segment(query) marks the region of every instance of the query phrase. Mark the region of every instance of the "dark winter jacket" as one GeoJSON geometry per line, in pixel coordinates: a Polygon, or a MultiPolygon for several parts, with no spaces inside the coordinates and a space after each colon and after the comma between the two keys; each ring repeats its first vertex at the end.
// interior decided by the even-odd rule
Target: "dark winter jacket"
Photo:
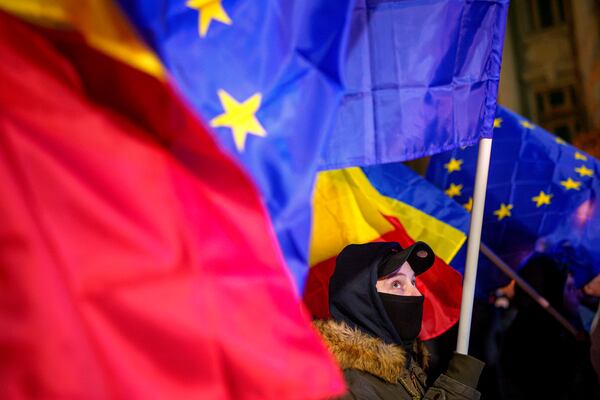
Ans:
{"type": "Polygon", "coordinates": [[[342,369],[348,386],[349,393],[340,399],[347,400],[414,400],[418,399],[431,400],[455,400],[479,399],[480,395],[476,389],[467,385],[470,376],[479,375],[482,364],[471,357],[456,355],[447,373],[441,375],[430,388],[426,386],[426,375],[420,365],[427,366],[427,356],[423,346],[417,346],[416,356],[408,365],[406,351],[400,346],[386,343],[349,326],[342,322],[329,321],[316,321],[315,325],[342,369]]]}

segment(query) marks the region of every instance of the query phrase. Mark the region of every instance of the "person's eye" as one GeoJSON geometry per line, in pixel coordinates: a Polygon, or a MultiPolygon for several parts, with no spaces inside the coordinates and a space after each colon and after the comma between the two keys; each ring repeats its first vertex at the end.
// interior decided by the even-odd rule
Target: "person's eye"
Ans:
{"type": "Polygon", "coordinates": [[[400,289],[402,286],[401,282],[397,280],[396,280],[392,282],[392,287],[395,289],[400,289]]]}

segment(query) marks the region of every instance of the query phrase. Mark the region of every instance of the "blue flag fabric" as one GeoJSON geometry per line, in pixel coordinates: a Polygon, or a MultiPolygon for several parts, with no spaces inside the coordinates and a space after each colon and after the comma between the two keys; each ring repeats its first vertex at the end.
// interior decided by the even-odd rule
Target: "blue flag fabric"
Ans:
{"type": "MultiPolygon", "coordinates": [[[[600,192],[600,162],[516,114],[499,107],[497,112],[483,225],[482,241],[514,268],[518,268],[519,264],[534,251],[558,253],[565,257],[574,274],[576,284],[581,286],[600,272],[600,210],[597,203],[600,192]]],[[[477,155],[477,147],[470,147],[463,150],[459,149],[432,157],[427,174],[428,179],[444,190],[446,194],[467,207],[471,204],[477,155]]]]}
{"type": "Polygon", "coordinates": [[[353,13],[350,39],[345,68],[348,87],[336,117],[334,132],[328,139],[320,165],[321,169],[330,169],[387,163],[412,159],[475,143],[481,137],[491,137],[496,104],[508,0],[358,0],[353,13]]]}
{"type": "Polygon", "coordinates": [[[308,269],[308,251],[310,231],[311,193],[326,132],[332,127],[335,111],[343,92],[341,73],[353,0],[304,0],[300,1],[272,0],[235,1],[231,0],[119,0],[120,4],[144,38],[160,56],[176,86],[193,107],[213,129],[221,144],[243,164],[253,177],[264,197],[287,263],[301,291],[308,269]]]}

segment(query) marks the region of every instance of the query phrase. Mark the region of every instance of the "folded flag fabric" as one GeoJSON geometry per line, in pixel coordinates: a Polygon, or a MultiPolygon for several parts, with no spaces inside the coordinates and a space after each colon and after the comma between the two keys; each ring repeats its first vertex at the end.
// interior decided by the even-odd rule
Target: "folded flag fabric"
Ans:
{"type": "Polygon", "coordinates": [[[318,163],[325,137],[333,122],[334,112],[342,96],[342,64],[348,33],[352,0],[305,0],[296,2],[287,0],[224,1],[220,0],[127,0],[118,1],[139,31],[160,57],[178,89],[197,113],[207,121],[222,146],[245,166],[262,192],[289,268],[301,292],[307,274],[310,225],[310,202],[318,163]]]}
{"type": "Polygon", "coordinates": [[[281,259],[266,211],[252,182],[230,158],[221,151],[210,134],[165,82],[89,47],[76,32],[37,28],[0,13],[0,182],[0,237],[0,399],[47,399],[277,399],[326,398],[343,392],[342,376],[312,329],[281,259]]]}
{"type": "MultiPolygon", "coordinates": [[[[444,259],[455,261],[456,243],[461,242],[452,240],[446,241],[445,238],[465,237],[468,231],[470,216],[466,210],[448,197],[438,188],[408,167],[401,163],[391,163],[361,168],[371,184],[381,195],[398,200],[423,212],[426,219],[422,224],[426,230],[431,217],[444,223],[435,227],[439,239],[434,243],[438,249],[450,246],[445,254],[444,259]],[[457,235],[456,230],[463,233],[457,235]]],[[[462,268],[457,268],[462,272],[462,268]]],[[[405,224],[410,223],[408,220],[405,224]]]]}
{"type": "Polygon", "coordinates": [[[327,291],[329,280],[333,271],[337,254],[348,244],[378,241],[396,241],[406,248],[417,240],[426,241],[436,253],[436,260],[432,268],[417,278],[417,286],[425,297],[423,326],[420,337],[425,340],[435,337],[447,330],[458,320],[461,297],[461,274],[447,265],[465,242],[465,234],[454,227],[396,198],[383,195],[376,190],[363,171],[358,168],[320,172],[313,200],[314,214],[311,248],[311,268],[304,295],[305,301],[315,317],[325,318],[329,315],[327,291]]]}
{"type": "MultiPolygon", "coordinates": [[[[495,129],[486,197],[486,204],[483,224],[482,241],[498,254],[501,258],[515,269],[534,250],[564,254],[579,286],[584,284],[600,272],[600,216],[597,203],[600,186],[598,177],[600,162],[522,117],[500,106],[495,121],[495,129]]],[[[427,173],[427,178],[443,190],[449,196],[467,208],[471,207],[477,152],[475,146],[442,154],[432,157],[427,173]]]]}
{"type": "Polygon", "coordinates": [[[320,164],[321,169],[328,169],[379,164],[414,159],[474,143],[481,137],[491,137],[495,110],[506,19],[509,0],[455,0],[451,1],[413,0],[358,0],[353,12],[349,45],[345,60],[347,87],[341,106],[337,113],[334,131],[328,138],[320,164]]]}

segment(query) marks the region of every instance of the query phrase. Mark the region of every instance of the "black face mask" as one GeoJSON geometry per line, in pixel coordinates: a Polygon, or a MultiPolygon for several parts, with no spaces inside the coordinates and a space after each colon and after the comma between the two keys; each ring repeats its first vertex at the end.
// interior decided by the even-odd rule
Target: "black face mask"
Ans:
{"type": "Polygon", "coordinates": [[[384,293],[378,293],[389,318],[398,334],[403,341],[412,341],[416,339],[421,329],[423,310],[424,296],[403,296],[384,293]]]}

